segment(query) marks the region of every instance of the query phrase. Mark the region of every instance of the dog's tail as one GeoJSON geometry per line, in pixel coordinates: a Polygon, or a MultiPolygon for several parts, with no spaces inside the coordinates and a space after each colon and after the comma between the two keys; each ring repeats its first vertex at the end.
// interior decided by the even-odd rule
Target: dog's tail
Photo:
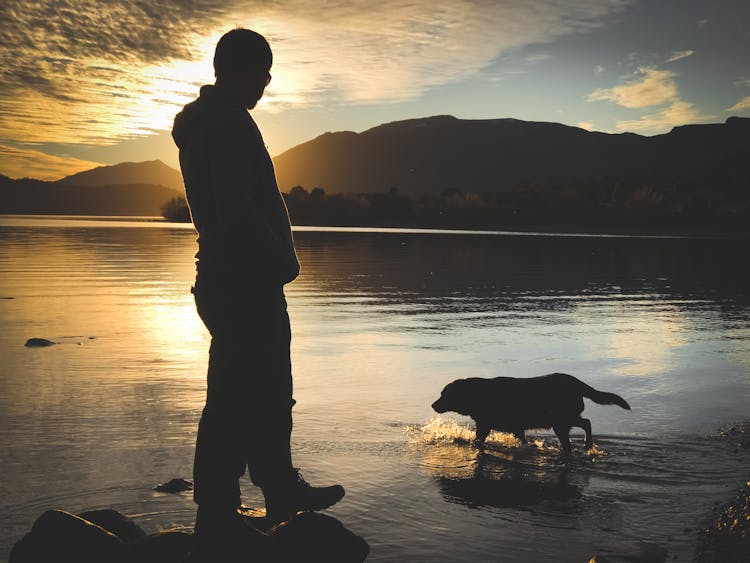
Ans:
{"type": "Polygon", "coordinates": [[[616,394],[608,392],[599,391],[585,384],[582,384],[583,388],[582,391],[582,395],[598,404],[607,405],[614,404],[619,406],[624,409],[629,410],[631,409],[630,405],[623,398],[616,394]]]}

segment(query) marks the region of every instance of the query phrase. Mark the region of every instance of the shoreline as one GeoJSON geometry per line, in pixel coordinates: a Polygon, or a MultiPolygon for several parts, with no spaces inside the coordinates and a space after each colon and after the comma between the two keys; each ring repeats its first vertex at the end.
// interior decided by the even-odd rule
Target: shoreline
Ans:
{"type": "MultiPolygon", "coordinates": [[[[547,236],[634,238],[691,238],[714,239],[750,239],[750,228],[726,230],[687,228],[668,229],[664,228],[625,226],[606,227],[585,225],[577,226],[570,225],[534,224],[487,225],[468,227],[464,225],[413,225],[394,223],[378,223],[362,225],[347,224],[331,225],[307,224],[292,224],[293,231],[310,232],[390,232],[402,234],[415,234],[424,233],[445,234],[547,236]]],[[[37,219],[112,222],[128,222],[147,223],[172,227],[193,226],[188,222],[174,221],[161,216],[119,215],[54,214],[0,213],[0,226],[4,226],[3,219],[19,220],[28,219],[37,219]]]]}

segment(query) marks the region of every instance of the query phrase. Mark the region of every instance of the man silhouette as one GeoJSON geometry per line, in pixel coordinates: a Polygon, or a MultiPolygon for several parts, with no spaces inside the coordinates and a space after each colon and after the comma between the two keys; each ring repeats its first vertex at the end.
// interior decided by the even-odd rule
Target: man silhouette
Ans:
{"type": "Polygon", "coordinates": [[[257,126],[247,110],[254,109],[271,79],[272,52],[265,38],[252,30],[237,28],[223,35],[217,44],[214,59],[216,84],[203,86],[198,99],[190,103],[176,116],[172,133],[179,150],[179,158],[192,219],[199,236],[194,293],[197,311],[212,336],[209,354],[207,398],[198,429],[194,466],[194,499],[198,506],[195,528],[197,535],[220,540],[248,529],[237,510],[240,505],[239,479],[248,467],[252,482],[263,490],[269,522],[282,522],[300,511],[326,508],[344,497],[343,486],[313,487],[306,483],[292,464],[290,445],[293,406],[289,323],[283,286],[298,277],[299,269],[287,210],[277,185],[273,165],[257,126]]]}

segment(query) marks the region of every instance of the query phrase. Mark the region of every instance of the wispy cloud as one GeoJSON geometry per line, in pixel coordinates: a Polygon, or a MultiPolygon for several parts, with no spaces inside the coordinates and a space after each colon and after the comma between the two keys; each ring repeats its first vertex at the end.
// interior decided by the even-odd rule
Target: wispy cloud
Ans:
{"type": "Polygon", "coordinates": [[[682,51],[675,51],[667,58],[666,62],[668,63],[680,60],[691,56],[696,52],[693,50],[684,50],[682,51]]]}
{"type": "MultiPolygon", "coordinates": [[[[750,96],[747,96],[726,110],[728,112],[742,112],[746,110],[750,109],[750,96]]],[[[741,77],[735,81],[735,85],[742,87],[750,88],[750,78],[745,77],[741,77]]]]}
{"type": "Polygon", "coordinates": [[[0,145],[0,172],[12,178],[28,177],[45,180],[56,180],[68,175],[97,167],[99,163],[92,162],[69,157],[55,156],[29,149],[22,149],[15,147],[0,145]]]}
{"type": "Polygon", "coordinates": [[[750,109],[750,96],[747,96],[731,107],[726,111],[733,111],[737,112],[746,110],[750,109]]]}
{"type": "Polygon", "coordinates": [[[677,85],[674,80],[675,74],[669,71],[641,67],[637,72],[638,77],[625,84],[605,89],[598,89],[587,96],[587,101],[610,101],[627,108],[641,108],[659,105],[676,99],[678,95],[677,85]]]}
{"type": "Polygon", "coordinates": [[[594,125],[592,122],[586,121],[582,121],[577,123],[577,127],[591,131],[594,129],[594,125]]]}
{"type": "Polygon", "coordinates": [[[530,64],[534,64],[546,61],[551,60],[555,57],[550,53],[537,53],[533,54],[525,56],[525,61],[530,64]]]}
{"type": "Polygon", "coordinates": [[[692,104],[681,99],[673,72],[652,68],[641,67],[636,71],[636,76],[624,84],[606,89],[599,89],[588,95],[587,101],[611,101],[624,108],[635,109],[662,107],[636,119],[620,120],[616,122],[616,129],[623,131],[635,131],[651,133],[661,132],[675,126],[703,121],[712,117],[703,114],[692,104]]]}
{"type": "Polygon", "coordinates": [[[5,0],[0,21],[0,141],[104,144],[167,129],[176,110],[196,93],[198,85],[212,80],[211,55],[218,36],[236,25],[251,27],[270,37],[275,55],[274,78],[261,111],[308,104],[390,102],[414,99],[434,87],[474,76],[504,53],[529,45],[547,43],[566,35],[590,31],[606,23],[607,17],[631,4],[632,0],[572,0],[564,3],[557,0],[459,0],[437,3],[428,0],[336,1],[321,4],[308,0],[292,0],[282,3],[257,0],[170,0],[158,2],[147,0],[5,0]]]}
{"type": "Polygon", "coordinates": [[[621,120],[616,123],[617,129],[623,131],[632,131],[649,132],[662,131],[677,126],[706,120],[709,116],[704,115],[690,103],[680,100],[676,100],[666,107],[655,113],[646,115],[634,120],[621,120]]]}

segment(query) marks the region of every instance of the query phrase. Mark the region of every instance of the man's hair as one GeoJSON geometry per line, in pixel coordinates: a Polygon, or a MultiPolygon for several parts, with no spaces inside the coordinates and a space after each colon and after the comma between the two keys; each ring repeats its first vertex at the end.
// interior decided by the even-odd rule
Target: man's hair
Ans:
{"type": "Polygon", "coordinates": [[[224,34],[217,43],[213,63],[216,77],[220,78],[248,70],[270,68],[273,59],[270,47],[266,39],[261,35],[251,30],[242,28],[236,28],[224,34]]]}

